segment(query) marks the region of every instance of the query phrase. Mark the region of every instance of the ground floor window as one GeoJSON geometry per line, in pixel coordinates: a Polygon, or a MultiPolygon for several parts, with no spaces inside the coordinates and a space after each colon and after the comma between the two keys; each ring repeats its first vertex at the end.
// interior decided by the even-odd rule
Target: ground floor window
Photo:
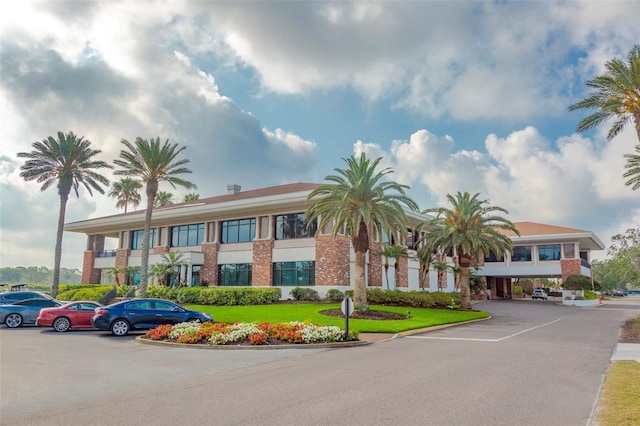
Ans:
{"type": "Polygon", "coordinates": [[[218,266],[218,286],[251,286],[252,274],[252,265],[249,263],[245,264],[223,264],[218,266]]]}
{"type": "Polygon", "coordinates": [[[300,261],[296,262],[275,262],[273,265],[273,285],[282,286],[311,286],[315,285],[315,261],[300,261]]]}

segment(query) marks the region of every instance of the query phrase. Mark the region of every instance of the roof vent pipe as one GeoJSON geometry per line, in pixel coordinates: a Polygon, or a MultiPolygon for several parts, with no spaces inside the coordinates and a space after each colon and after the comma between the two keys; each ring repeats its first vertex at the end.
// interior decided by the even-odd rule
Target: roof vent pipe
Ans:
{"type": "Polygon", "coordinates": [[[227,187],[227,193],[230,194],[236,194],[240,192],[241,190],[241,186],[236,184],[228,184],[227,187]]]}

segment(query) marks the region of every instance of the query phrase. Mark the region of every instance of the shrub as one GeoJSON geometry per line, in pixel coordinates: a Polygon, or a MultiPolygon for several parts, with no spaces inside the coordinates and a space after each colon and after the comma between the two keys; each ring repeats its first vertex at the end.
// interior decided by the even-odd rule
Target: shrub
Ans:
{"type": "Polygon", "coordinates": [[[591,289],[591,282],[590,278],[582,275],[570,275],[567,279],[563,286],[565,289],[574,290],[591,289]]]}
{"type": "Polygon", "coordinates": [[[116,296],[117,295],[117,291],[115,287],[113,287],[105,293],[98,301],[100,304],[105,305],[109,304],[116,296]]]}
{"type": "Polygon", "coordinates": [[[281,290],[275,287],[261,288],[239,287],[235,288],[231,287],[203,287],[201,286],[176,289],[170,289],[169,287],[159,286],[149,293],[150,297],[157,297],[170,299],[182,304],[217,305],[253,305],[274,303],[279,301],[281,297],[281,290]]]}
{"type": "Polygon", "coordinates": [[[594,300],[599,299],[599,295],[596,293],[590,290],[584,290],[584,298],[587,300],[594,300]]]}
{"type": "Polygon", "coordinates": [[[319,295],[317,291],[311,288],[303,288],[297,287],[289,291],[294,300],[303,301],[317,301],[320,299],[319,295]]]}
{"type": "Polygon", "coordinates": [[[512,289],[514,294],[522,294],[523,292],[523,286],[521,285],[513,285],[512,289]]]}
{"type": "Polygon", "coordinates": [[[327,291],[326,296],[326,300],[333,303],[340,303],[344,299],[345,295],[342,291],[335,289],[331,289],[327,291]]]}
{"type": "Polygon", "coordinates": [[[112,288],[110,285],[99,285],[94,284],[90,285],[63,285],[57,296],[57,300],[70,301],[88,300],[95,301],[100,301],[105,294],[112,288]]]}

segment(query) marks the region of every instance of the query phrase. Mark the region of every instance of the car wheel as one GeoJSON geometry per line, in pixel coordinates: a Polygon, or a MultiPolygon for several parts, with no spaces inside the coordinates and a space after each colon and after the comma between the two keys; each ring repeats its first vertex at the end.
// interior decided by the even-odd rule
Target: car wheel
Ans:
{"type": "Polygon", "coordinates": [[[58,317],[53,323],[53,329],[58,332],[64,332],[68,331],[71,327],[71,323],[70,323],[69,319],[68,319],[64,317],[58,317]]]}
{"type": "Polygon", "coordinates": [[[15,328],[20,327],[23,323],[23,319],[21,315],[14,313],[8,315],[5,319],[5,325],[9,328],[15,328]]]}
{"type": "Polygon", "coordinates": [[[119,320],[114,321],[111,326],[111,331],[113,335],[118,336],[123,336],[129,333],[130,327],[129,323],[125,320],[121,319],[117,319],[119,320]]]}

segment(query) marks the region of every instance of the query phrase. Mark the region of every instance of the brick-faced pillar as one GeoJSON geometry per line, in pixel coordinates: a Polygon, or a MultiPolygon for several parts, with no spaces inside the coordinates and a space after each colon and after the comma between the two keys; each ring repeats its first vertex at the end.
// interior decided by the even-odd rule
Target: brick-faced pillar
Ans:
{"type": "Polygon", "coordinates": [[[572,275],[582,275],[581,268],[581,263],[580,259],[561,259],[560,261],[561,265],[562,281],[566,282],[567,278],[572,275]]]}
{"type": "Polygon", "coordinates": [[[382,257],[380,254],[382,249],[380,243],[375,242],[370,244],[369,253],[369,259],[367,273],[367,285],[370,287],[382,287],[383,281],[383,262],[382,257]]]}
{"type": "Polygon", "coordinates": [[[220,247],[220,243],[214,242],[216,243],[204,243],[202,246],[202,251],[204,255],[204,263],[201,267],[200,276],[201,280],[208,282],[208,286],[217,286],[218,282],[217,278],[218,274],[218,255],[220,247]]]}
{"type": "Polygon", "coordinates": [[[408,258],[404,257],[396,259],[395,273],[395,277],[396,287],[408,287],[408,258]]]}
{"type": "Polygon", "coordinates": [[[94,284],[99,283],[100,277],[100,270],[94,268],[96,255],[96,252],[92,251],[85,251],[83,255],[83,264],[81,282],[83,284],[94,284]]]}
{"type": "MultiPolygon", "coordinates": [[[[115,268],[124,268],[128,267],[128,260],[130,253],[130,249],[119,249],[116,251],[115,268]]],[[[126,283],[126,273],[119,273],[118,279],[120,283],[126,283]]]]}
{"type": "Polygon", "coordinates": [[[274,240],[270,239],[266,239],[264,240],[254,240],[253,245],[253,254],[252,277],[252,286],[271,286],[273,282],[273,263],[272,265],[274,240]]]}
{"type": "Polygon", "coordinates": [[[350,241],[347,237],[341,236],[333,238],[329,235],[320,235],[316,240],[316,258],[315,281],[317,285],[342,286],[350,286],[350,241]]]}

